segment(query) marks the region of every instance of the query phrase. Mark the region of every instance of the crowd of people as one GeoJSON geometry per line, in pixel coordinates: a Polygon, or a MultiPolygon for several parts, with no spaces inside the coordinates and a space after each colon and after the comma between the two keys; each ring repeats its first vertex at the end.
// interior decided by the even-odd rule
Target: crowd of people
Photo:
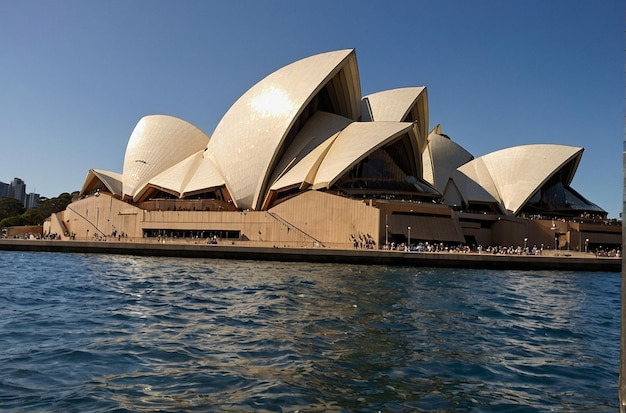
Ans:
{"type": "Polygon", "coordinates": [[[479,254],[483,252],[492,254],[515,255],[542,255],[544,250],[544,243],[539,246],[535,245],[534,244],[532,248],[528,246],[523,247],[521,246],[513,247],[515,246],[490,246],[485,249],[481,246],[476,247],[479,254]]]}
{"type": "Polygon", "coordinates": [[[376,249],[376,243],[373,237],[369,234],[364,234],[360,233],[357,237],[352,233],[350,237],[354,247],[354,249],[376,249]]]}
{"type": "Polygon", "coordinates": [[[430,242],[419,242],[409,245],[405,242],[399,243],[392,242],[387,246],[384,249],[395,251],[429,252],[445,252],[466,253],[473,252],[470,246],[461,244],[457,245],[448,245],[442,242],[438,243],[430,242]]]}
{"type": "MultiPolygon", "coordinates": [[[[449,245],[442,242],[438,243],[434,242],[417,242],[409,246],[405,242],[399,243],[392,242],[388,245],[383,247],[384,250],[419,252],[440,253],[471,253],[501,255],[533,255],[535,256],[544,254],[544,244],[529,246],[491,246],[483,247],[482,245],[472,246],[462,244],[454,245],[449,245]]],[[[593,253],[597,256],[608,257],[621,257],[621,249],[600,247],[592,251],[590,249],[589,253],[593,253]]]]}

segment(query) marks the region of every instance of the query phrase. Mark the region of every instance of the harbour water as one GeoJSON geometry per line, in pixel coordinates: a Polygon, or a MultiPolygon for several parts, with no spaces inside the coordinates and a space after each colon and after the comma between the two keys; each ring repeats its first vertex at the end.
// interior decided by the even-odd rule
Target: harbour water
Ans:
{"type": "Polygon", "coordinates": [[[501,271],[164,258],[108,255],[19,252],[0,252],[0,411],[117,412],[183,411],[352,412],[458,412],[614,412],[618,410],[617,386],[619,359],[620,309],[620,273],[501,271]]]}

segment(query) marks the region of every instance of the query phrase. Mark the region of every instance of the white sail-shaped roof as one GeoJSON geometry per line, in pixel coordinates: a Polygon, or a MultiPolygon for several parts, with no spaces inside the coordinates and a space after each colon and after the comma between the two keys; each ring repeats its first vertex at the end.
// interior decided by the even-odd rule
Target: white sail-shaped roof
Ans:
{"type": "MultiPolygon", "coordinates": [[[[368,110],[369,120],[374,121],[394,121],[398,122],[413,121],[417,122],[418,135],[417,134],[420,151],[424,148],[428,132],[428,108],[427,91],[426,87],[408,87],[382,91],[365,96],[362,100],[368,102],[365,106],[368,110]]],[[[364,120],[366,115],[364,110],[364,120]]]]}
{"type": "MultiPolygon", "coordinates": [[[[335,181],[370,153],[384,146],[404,134],[411,134],[413,130],[411,123],[399,122],[354,122],[339,133],[320,165],[312,189],[330,188],[335,181]]],[[[415,160],[415,154],[411,157],[415,160]]]]}
{"type": "Polygon", "coordinates": [[[176,196],[180,197],[183,192],[184,188],[188,182],[197,172],[198,165],[203,160],[202,155],[203,151],[199,151],[194,154],[169,168],[152,178],[135,192],[135,199],[140,199],[144,192],[151,188],[157,188],[176,196]]]}
{"type": "Polygon", "coordinates": [[[157,188],[176,196],[183,198],[189,195],[224,186],[224,180],[216,167],[210,158],[204,156],[204,150],[196,153],[166,170],[153,178],[139,190],[136,193],[136,197],[140,198],[142,194],[150,188],[157,188]]]}
{"type": "Polygon", "coordinates": [[[482,159],[478,158],[478,160],[472,161],[459,167],[458,170],[454,171],[450,174],[450,179],[452,179],[461,192],[466,203],[477,202],[497,203],[503,205],[502,199],[499,193],[498,188],[492,177],[491,173],[485,164],[482,159]]]}
{"type": "Polygon", "coordinates": [[[349,49],[325,53],[306,58],[284,67],[266,77],[246,92],[227,112],[217,126],[209,144],[215,163],[222,172],[228,189],[237,207],[254,209],[259,207],[275,165],[278,161],[287,137],[299,116],[320,90],[338,74],[343,73],[333,85],[334,101],[340,113],[346,117],[357,120],[360,113],[360,87],[355,51],[349,49]]]}
{"type": "Polygon", "coordinates": [[[347,127],[353,121],[342,116],[320,111],[312,117],[298,134],[286,151],[274,172],[273,184],[270,189],[274,190],[306,182],[310,184],[322,159],[338,132],[347,127]]]}
{"type": "Polygon", "coordinates": [[[430,183],[439,191],[443,193],[445,187],[448,181],[454,174],[458,167],[474,159],[473,155],[446,136],[433,132],[428,137],[427,151],[424,152],[422,156],[426,170],[432,170],[432,175],[424,174],[424,178],[430,183]],[[432,169],[427,167],[430,163],[432,169]]]}
{"type": "Polygon", "coordinates": [[[213,161],[211,157],[208,156],[205,150],[197,165],[195,172],[185,184],[185,185],[181,192],[181,196],[186,196],[189,194],[201,192],[204,190],[224,186],[225,182],[221,173],[213,161]]]}
{"type": "Polygon", "coordinates": [[[209,140],[209,136],[193,125],[179,118],[163,115],[151,115],[143,118],[139,121],[130,137],[125,154],[123,170],[123,194],[133,197],[150,180],[171,167],[205,148],[209,140]]]}
{"type": "MultiPolygon", "coordinates": [[[[517,214],[533,194],[549,179],[562,168],[569,166],[570,170],[566,175],[564,184],[569,185],[584,149],[582,148],[561,145],[545,144],[536,144],[512,147],[487,154],[472,161],[460,167],[459,170],[468,177],[478,183],[492,195],[496,192],[502,204],[503,208],[511,214],[517,214]]],[[[471,194],[465,194],[466,198],[471,194]]]]}
{"type": "Polygon", "coordinates": [[[271,190],[277,190],[291,186],[298,185],[301,189],[304,184],[312,185],[320,165],[335,139],[339,134],[338,132],[330,137],[324,142],[317,146],[310,152],[299,162],[272,185],[271,190]]]}
{"type": "Polygon", "coordinates": [[[121,196],[122,190],[122,174],[114,172],[104,170],[96,169],[90,169],[85,180],[82,188],[80,193],[82,194],[86,192],[94,183],[96,181],[102,182],[102,183],[113,195],[121,196]]]}
{"type": "Polygon", "coordinates": [[[368,100],[371,113],[371,121],[401,121],[405,119],[417,102],[422,93],[426,92],[426,87],[408,87],[381,91],[368,95],[363,98],[368,100]]]}

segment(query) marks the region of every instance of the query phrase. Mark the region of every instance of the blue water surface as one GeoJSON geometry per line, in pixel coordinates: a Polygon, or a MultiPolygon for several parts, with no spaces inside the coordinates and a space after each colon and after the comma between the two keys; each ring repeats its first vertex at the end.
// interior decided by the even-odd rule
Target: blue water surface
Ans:
{"type": "Polygon", "coordinates": [[[620,273],[500,271],[190,259],[102,255],[13,252],[0,252],[0,411],[113,412],[154,412],[158,411],[377,412],[615,412],[618,408],[617,386],[619,358],[620,273]]]}

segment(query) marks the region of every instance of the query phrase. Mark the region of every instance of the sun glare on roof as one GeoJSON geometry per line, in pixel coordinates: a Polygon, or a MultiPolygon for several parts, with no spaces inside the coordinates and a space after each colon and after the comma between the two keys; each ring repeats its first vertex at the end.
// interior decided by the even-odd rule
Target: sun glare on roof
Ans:
{"type": "Polygon", "coordinates": [[[278,116],[287,113],[293,109],[294,105],[287,94],[282,89],[272,88],[251,99],[251,105],[253,109],[263,117],[274,116],[278,116]]]}

